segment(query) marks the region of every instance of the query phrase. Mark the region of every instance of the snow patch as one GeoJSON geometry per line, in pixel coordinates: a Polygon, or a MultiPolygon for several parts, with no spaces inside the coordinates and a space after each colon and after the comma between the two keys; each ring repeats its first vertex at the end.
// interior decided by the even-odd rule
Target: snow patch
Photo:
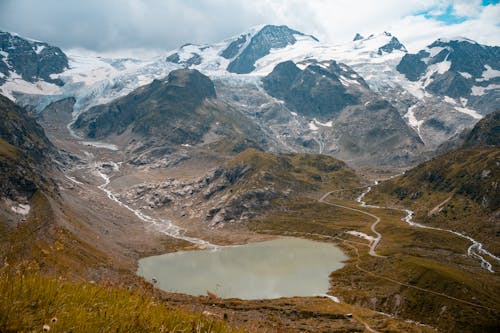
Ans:
{"type": "Polygon", "coordinates": [[[459,72],[460,75],[465,78],[468,79],[472,78],[472,75],[470,73],[464,72],[459,72]]]}
{"type": "Polygon", "coordinates": [[[314,121],[310,121],[308,125],[310,130],[314,131],[318,131],[319,129],[316,125],[314,121]]]}
{"type": "Polygon", "coordinates": [[[344,86],[357,85],[361,85],[358,81],[346,78],[345,76],[339,76],[339,79],[344,86]]]}
{"type": "Polygon", "coordinates": [[[454,109],[459,112],[466,114],[474,118],[475,119],[481,119],[484,117],[478,113],[474,110],[468,108],[456,106],[454,109]]]}
{"type": "Polygon", "coordinates": [[[451,104],[456,105],[457,103],[454,99],[448,96],[444,96],[444,98],[445,102],[451,104]]]}
{"type": "Polygon", "coordinates": [[[336,303],[340,303],[341,302],[339,298],[338,297],[327,294],[321,294],[317,296],[320,296],[325,297],[330,299],[331,300],[336,303]]]}
{"type": "Polygon", "coordinates": [[[19,204],[16,206],[12,206],[11,209],[14,212],[21,215],[28,215],[30,211],[31,208],[29,204],[19,204]]]}
{"type": "Polygon", "coordinates": [[[35,49],[34,50],[36,54],[40,54],[46,47],[45,45],[36,44],[35,47],[35,49]]]}
{"type": "Polygon", "coordinates": [[[370,236],[362,232],[356,231],[346,231],[346,233],[354,236],[357,237],[367,240],[370,242],[376,241],[375,240],[376,238],[372,236],[370,236]]]}
{"type": "Polygon", "coordinates": [[[117,146],[113,144],[96,141],[80,141],[79,143],[83,145],[92,146],[98,148],[109,149],[107,150],[117,151],[118,149],[118,147],[117,146]]]}
{"type": "Polygon", "coordinates": [[[330,121],[323,123],[315,119],[313,121],[315,125],[317,125],[325,127],[332,127],[333,123],[334,122],[330,121]]]}
{"type": "Polygon", "coordinates": [[[44,81],[39,81],[32,83],[24,80],[20,75],[15,72],[10,72],[10,76],[8,81],[3,84],[0,88],[0,92],[7,97],[14,101],[15,101],[15,97],[14,97],[16,93],[36,95],[56,95],[61,93],[61,88],[54,84],[48,83],[44,81]]]}
{"type": "Polygon", "coordinates": [[[407,112],[404,116],[404,118],[408,119],[408,122],[410,126],[417,130],[417,132],[421,139],[422,139],[421,135],[420,134],[420,126],[423,124],[424,120],[417,120],[416,115],[415,117],[414,111],[417,106],[418,105],[414,105],[410,107],[409,107],[407,112]]]}
{"type": "MultiPolygon", "coordinates": [[[[427,48],[426,51],[430,54],[428,59],[433,57],[440,53],[443,50],[448,48],[443,47],[435,46],[437,47],[427,48]]],[[[423,60],[425,61],[424,58],[423,60]]]]}
{"type": "Polygon", "coordinates": [[[480,82],[483,81],[488,81],[495,78],[500,77],[500,71],[498,70],[493,69],[491,66],[487,65],[485,65],[486,70],[482,72],[482,77],[477,79],[476,81],[480,82]]]}
{"type": "Polygon", "coordinates": [[[500,85],[498,84],[491,84],[485,87],[477,86],[473,86],[472,89],[471,95],[476,96],[481,96],[487,93],[487,91],[492,90],[500,89],[500,85]]]}

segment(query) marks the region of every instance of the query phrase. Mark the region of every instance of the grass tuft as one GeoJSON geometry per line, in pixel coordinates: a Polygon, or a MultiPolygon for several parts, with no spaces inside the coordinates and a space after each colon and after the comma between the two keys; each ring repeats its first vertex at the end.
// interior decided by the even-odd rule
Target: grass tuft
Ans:
{"type": "Polygon", "coordinates": [[[193,314],[169,308],[168,303],[157,300],[145,291],[137,290],[132,291],[122,287],[103,285],[98,285],[85,282],[69,282],[62,279],[49,278],[35,273],[8,273],[2,272],[0,278],[0,332],[7,332],[151,332],[236,332],[237,330],[220,320],[205,317],[201,314],[193,314]]]}

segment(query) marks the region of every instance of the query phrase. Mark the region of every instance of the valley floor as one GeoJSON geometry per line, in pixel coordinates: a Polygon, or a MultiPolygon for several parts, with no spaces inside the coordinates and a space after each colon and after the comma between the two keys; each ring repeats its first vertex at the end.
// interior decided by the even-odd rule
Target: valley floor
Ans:
{"type": "Polygon", "coordinates": [[[153,207],[144,202],[130,200],[128,189],[147,183],[160,183],[167,179],[183,184],[197,179],[224,162],[220,157],[200,150],[190,159],[168,168],[130,165],[126,163],[126,153],[108,145],[83,142],[67,130],[68,118],[57,121],[46,120],[42,122],[48,136],[57,147],[80,158],[58,176],[62,201],[59,217],[65,228],[105,255],[108,265],[97,264],[78,274],[88,280],[105,281],[135,285],[140,278],[134,276],[138,258],[174,251],[254,242],[284,235],[302,237],[337,243],[350,255],[345,267],[332,273],[330,294],[341,299],[340,303],[328,297],[307,297],[254,301],[189,296],[151,290],[154,296],[172,306],[214,318],[226,319],[232,324],[252,331],[279,332],[297,331],[312,332],[348,331],[355,332],[387,332],[480,331],[494,331],[499,324],[500,304],[497,297],[500,286],[498,259],[481,253],[478,248],[469,253],[471,240],[441,230],[420,228],[404,221],[409,215],[402,210],[361,204],[367,185],[341,189],[327,188],[295,197],[281,204],[287,209],[271,210],[266,216],[251,218],[243,222],[212,226],[202,223],[204,216],[194,214],[199,210],[188,200],[174,209],[153,207]],[[492,265],[490,271],[484,261],[492,265]]]}

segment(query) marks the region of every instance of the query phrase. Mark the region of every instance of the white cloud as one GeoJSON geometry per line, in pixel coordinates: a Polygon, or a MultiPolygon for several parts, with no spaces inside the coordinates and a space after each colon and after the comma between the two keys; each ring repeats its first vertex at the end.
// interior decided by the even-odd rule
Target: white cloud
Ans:
{"type": "Polygon", "coordinates": [[[480,0],[330,0],[201,0],[88,0],[84,2],[75,0],[60,1],[56,0],[0,0],[0,29],[5,29],[38,39],[45,40],[67,49],[79,47],[101,52],[135,48],[165,50],[173,49],[187,42],[212,43],[240,33],[252,26],[260,24],[285,24],[298,30],[316,35],[320,40],[330,43],[341,43],[352,39],[356,32],[366,35],[383,31],[390,31],[406,44],[410,51],[414,51],[440,37],[464,36],[485,44],[500,45],[500,5],[482,7],[480,0]],[[433,15],[443,15],[451,4],[455,15],[470,18],[461,24],[447,25],[435,19],[415,14],[424,12],[433,15]]]}

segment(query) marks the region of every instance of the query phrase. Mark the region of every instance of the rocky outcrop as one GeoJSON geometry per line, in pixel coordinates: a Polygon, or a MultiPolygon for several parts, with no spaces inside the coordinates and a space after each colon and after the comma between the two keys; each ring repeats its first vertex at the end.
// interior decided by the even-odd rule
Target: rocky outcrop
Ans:
{"type": "Polygon", "coordinates": [[[291,60],[277,65],[269,75],[262,79],[264,89],[272,96],[284,100],[287,106],[293,111],[308,117],[316,117],[329,120],[335,118],[346,106],[359,104],[363,93],[369,91],[367,84],[359,75],[347,66],[343,64],[339,64],[334,61],[309,64],[304,70],[300,70],[291,60]]]}
{"type": "Polygon", "coordinates": [[[407,52],[406,48],[405,47],[398,39],[387,32],[384,32],[385,35],[389,37],[389,36],[393,36],[392,37],[388,43],[384,45],[379,48],[377,53],[382,56],[383,52],[387,53],[391,53],[396,50],[407,52]]]}
{"type": "Polygon", "coordinates": [[[43,189],[50,190],[55,188],[55,184],[51,181],[47,175],[53,167],[52,159],[57,157],[57,152],[46,136],[42,128],[38,125],[34,119],[27,114],[26,110],[18,106],[5,97],[0,95],[0,168],[3,172],[0,172],[0,196],[15,200],[21,197],[28,198],[39,189],[43,189]]]}
{"type": "Polygon", "coordinates": [[[474,148],[492,146],[496,147],[500,146],[500,110],[498,110],[488,115],[478,122],[470,132],[466,138],[463,147],[466,148],[474,148]]]}
{"type": "Polygon", "coordinates": [[[216,97],[214,85],[208,77],[195,70],[173,70],[165,80],[155,80],[150,84],[139,88],[130,94],[108,104],[96,106],[80,116],[75,123],[75,128],[81,129],[90,138],[102,138],[111,134],[120,134],[130,127],[132,132],[142,135],[150,135],[154,136],[167,135],[170,141],[180,144],[197,142],[208,129],[209,125],[200,118],[195,117],[196,111],[202,104],[204,100],[216,97]],[[193,120],[192,124],[185,123],[180,128],[177,123],[188,119],[193,120]]]}
{"type": "Polygon", "coordinates": [[[484,115],[497,109],[500,98],[500,91],[497,86],[500,81],[500,47],[482,45],[464,38],[458,38],[450,40],[440,38],[416,54],[406,54],[397,66],[397,70],[404,75],[408,80],[421,83],[423,89],[436,96],[448,96],[460,102],[462,108],[469,107],[484,115]]]}
{"type": "Polygon", "coordinates": [[[62,86],[64,83],[59,79],[51,77],[53,74],[57,74],[62,72],[69,67],[68,62],[68,58],[60,48],[52,46],[46,43],[25,39],[13,34],[0,31],[0,72],[4,77],[0,77],[0,85],[15,72],[28,82],[34,82],[42,80],[62,86]]]}
{"type": "MultiPolygon", "coordinates": [[[[245,49],[240,52],[241,48],[245,42],[244,38],[240,38],[228,46],[222,53],[227,57],[231,55],[235,56],[239,51],[239,55],[228,65],[227,70],[233,73],[243,74],[252,72],[255,68],[254,64],[259,59],[269,54],[271,49],[276,48],[283,48],[296,42],[295,34],[296,35],[304,36],[304,34],[298,31],[291,29],[286,26],[280,26],[266,25],[252,37],[245,49]]],[[[310,36],[311,39],[318,40],[311,36],[310,36]]]]}

